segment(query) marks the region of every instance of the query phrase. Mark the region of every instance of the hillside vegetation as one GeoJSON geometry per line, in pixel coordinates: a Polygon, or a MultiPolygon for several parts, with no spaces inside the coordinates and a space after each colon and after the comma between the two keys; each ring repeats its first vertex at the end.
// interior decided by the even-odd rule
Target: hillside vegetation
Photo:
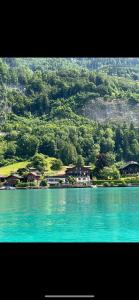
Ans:
{"type": "MultiPolygon", "coordinates": [[[[0,175],[7,176],[8,176],[13,173],[16,173],[18,169],[26,168],[30,163],[30,161],[24,161],[22,162],[15,163],[2,167],[0,167],[0,175]]],[[[47,158],[46,159],[46,163],[45,170],[44,174],[47,175],[52,175],[61,174],[65,173],[66,167],[67,166],[62,166],[61,170],[55,171],[51,169],[52,162],[56,159],[54,158],[49,157],[47,158]]]]}
{"type": "MultiPolygon", "coordinates": [[[[108,156],[107,164],[110,166],[116,163],[131,160],[135,160],[139,161],[139,141],[138,118],[136,118],[136,124],[131,123],[130,112],[130,108],[133,107],[133,114],[137,109],[139,102],[139,58],[133,58],[41,58],[0,58],[0,166],[8,168],[9,165],[29,161],[37,153],[41,153],[50,157],[61,159],[64,165],[76,164],[79,157],[83,158],[85,164],[92,164],[96,166],[98,158],[102,154],[108,156]],[[105,107],[109,109],[112,103],[121,103],[121,109],[127,102],[127,124],[122,121],[118,121],[118,112],[115,119],[110,120],[104,117],[103,123],[100,123],[98,113],[94,120],[93,113],[96,107],[101,114],[101,109],[98,104],[105,101],[105,107]],[[88,114],[84,117],[84,111],[88,107],[92,110],[91,119],[88,118],[88,114]],[[90,106],[93,100],[93,110],[90,106]]],[[[54,170],[49,172],[53,174],[54,170]]]]}

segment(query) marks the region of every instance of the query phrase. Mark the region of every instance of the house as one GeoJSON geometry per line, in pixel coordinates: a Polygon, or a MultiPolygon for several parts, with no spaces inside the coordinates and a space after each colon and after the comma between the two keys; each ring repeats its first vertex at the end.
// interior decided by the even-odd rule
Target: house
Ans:
{"type": "Polygon", "coordinates": [[[21,180],[23,177],[16,174],[13,174],[9,175],[7,178],[6,176],[6,180],[5,185],[10,186],[15,186],[18,181],[22,181],[21,180]]]}
{"type": "Polygon", "coordinates": [[[65,175],[57,175],[55,176],[46,176],[45,178],[50,186],[59,185],[60,183],[60,182],[64,184],[66,183],[66,179],[65,175]]]}
{"type": "Polygon", "coordinates": [[[66,177],[67,179],[70,175],[71,176],[75,178],[77,183],[86,183],[90,182],[90,178],[91,172],[90,168],[92,167],[88,166],[89,167],[84,166],[84,167],[82,166],[78,167],[80,166],[75,166],[71,168],[68,168],[66,171],[66,177]]]}
{"type": "Polygon", "coordinates": [[[90,166],[86,167],[80,166],[81,167],[75,166],[74,167],[68,168],[65,173],[66,173],[66,176],[90,176],[91,172],[90,168],[91,168],[90,166]]]}
{"type": "Polygon", "coordinates": [[[133,174],[131,175],[139,173],[139,164],[137,162],[131,161],[129,162],[123,166],[119,168],[119,170],[121,174],[122,175],[124,175],[133,174]]]}
{"type": "Polygon", "coordinates": [[[40,179],[40,177],[41,175],[35,172],[29,172],[26,176],[25,178],[27,182],[36,182],[37,183],[40,179]]]}

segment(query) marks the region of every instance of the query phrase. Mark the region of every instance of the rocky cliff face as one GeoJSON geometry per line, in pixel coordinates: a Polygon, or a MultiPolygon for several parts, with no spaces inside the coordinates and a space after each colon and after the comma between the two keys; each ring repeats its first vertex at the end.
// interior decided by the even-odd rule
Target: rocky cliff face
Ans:
{"type": "Polygon", "coordinates": [[[99,98],[94,100],[94,99],[89,101],[82,109],[82,114],[92,120],[102,122],[110,121],[123,122],[125,121],[130,123],[131,121],[135,124],[139,124],[139,104],[130,104],[128,100],[115,99],[115,100],[110,101],[106,101],[105,102],[103,98],[99,98]]]}

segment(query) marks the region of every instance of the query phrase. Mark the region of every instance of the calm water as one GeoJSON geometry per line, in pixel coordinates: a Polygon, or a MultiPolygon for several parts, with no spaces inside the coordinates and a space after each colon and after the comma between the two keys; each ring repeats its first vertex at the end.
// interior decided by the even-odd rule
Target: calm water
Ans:
{"type": "Polygon", "coordinates": [[[75,189],[60,189],[38,190],[14,190],[0,191],[0,242],[116,242],[139,241],[139,187],[126,188],[101,188],[93,189],[89,188],[75,189]]]}

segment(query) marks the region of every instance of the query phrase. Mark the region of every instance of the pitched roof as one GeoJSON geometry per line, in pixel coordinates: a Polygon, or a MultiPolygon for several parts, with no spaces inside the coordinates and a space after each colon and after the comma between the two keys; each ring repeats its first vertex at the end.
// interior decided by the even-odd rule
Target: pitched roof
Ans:
{"type": "Polygon", "coordinates": [[[86,170],[90,171],[91,166],[75,166],[70,168],[69,168],[65,171],[67,172],[71,171],[75,169],[76,170],[77,169],[78,170],[82,169],[80,170],[86,171],[86,170]]]}
{"type": "Polygon", "coordinates": [[[0,178],[7,178],[7,176],[1,175],[0,174],[0,178]]]}
{"type": "Polygon", "coordinates": [[[65,175],[63,174],[61,175],[57,175],[53,176],[55,175],[51,176],[45,176],[45,178],[65,178],[65,175]]]}
{"type": "Polygon", "coordinates": [[[138,162],[131,161],[125,164],[125,165],[120,167],[119,169],[123,169],[129,166],[130,165],[135,165],[139,166],[138,162]]]}
{"type": "Polygon", "coordinates": [[[36,176],[40,176],[41,175],[35,172],[29,172],[27,175],[27,176],[32,175],[38,177],[36,176]]]}
{"type": "Polygon", "coordinates": [[[16,177],[14,178],[20,179],[24,177],[17,175],[19,174],[12,174],[10,175],[5,178],[16,177]]]}

